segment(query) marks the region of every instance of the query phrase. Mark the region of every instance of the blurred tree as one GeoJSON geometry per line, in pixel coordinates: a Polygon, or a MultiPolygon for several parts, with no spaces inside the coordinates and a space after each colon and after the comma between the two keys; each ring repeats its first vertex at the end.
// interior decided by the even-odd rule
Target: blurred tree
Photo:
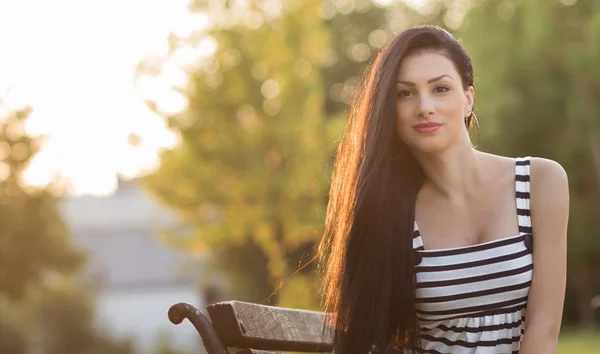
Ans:
{"type": "Polygon", "coordinates": [[[532,155],[554,159],[564,166],[569,176],[571,199],[569,234],[569,288],[566,309],[572,308],[568,302],[576,301],[577,318],[585,323],[593,323],[593,314],[589,307],[590,299],[600,291],[600,283],[597,274],[600,263],[600,246],[595,239],[600,223],[598,212],[600,208],[600,144],[600,68],[600,2],[593,0],[563,1],[530,0],[526,1],[487,0],[477,4],[469,14],[459,32],[473,58],[477,77],[476,86],[476,103],[482,128],[482,149],[510,156],[532,155]]]}
{"type": "MultiPolygon", "coordinates": [[[[328,127],[323,110],[326,95],[320,70],[323,62],[330,60],[329,33],[319,15],[318,1],[290,1],[285,9],[279,7],[280,14],[272,16],[265,9],[251,2],[245,13],[246,22],[214,27],[209,34],[218,44],[218,49],[192,76],[188,112],[169,120],[170,127],[181,134],[182,142],[178,147],[165,153],[159,170],[147,178],[148,185],[163,201],[179,210],[183,218],[195,226],[195,236],[191,242],[209,247],[213,253],[212,265],[224,272],[235,297],[261,302],[275,289],[277,283],[297,267],[297,263],[319,235],[326,191],[328,153],[331,149],[328,127]]],[[[233,16],[236,9],[224,8],[233,16]]]]}
{"type": "MultiPolygon", "coordinates": [[[[278,283],[297,269],[299,262],[308,260],[315,241],[320,237],[330,171],[329,161],[342,123],[341,114],[356,85],[357,77],[374,50],[368,43],[369,32],[381,25],[381,10],[364,1],[360,7],[344,9],[345,15],[340,13],[332,3],[310,0],[306,1],[270,2],[249,1],[247,5],[224,4],[211,7],[199,1],[195,11],[208,11],[215,22],[207,35],[216,41],[218,50],[191,73],[192,81],[189,91],[189,111],[169,119],[169,126],[181,135],[181,144],[163,155],[161,168],[146,179],[148,187],[167,204],[180,211],[182,218],[195,226],[195,234],[188,247],[208,247],[211,251],[212,267],[225,273],[234,297],[260,302],[276,288],[278,283]]],[[[313,307],[316,303],[317,282],[304,279],[312,273],[305,271],[295,275],[285,287],[304,287],[313,298],[302,299],[291,292],[281,301],[301,307],[313,307]]]]}
{"type": "Polygon", "coordinates": [[[21,296],[29,285],[42,284],[55,273],[66,273],[76,271],[84,260],[83,255],[69,244],[68,232],[59,214],[56,196],[48,189],[36,189],[26,188],[22,183],[22,173],[38,149],[38,140],[25,134],[24,127],[27,118],[31,111],[28,107],[17,111],[4,110],[9,114],[0,120],[0,298],[7,297],[15,298],[21,296]]]}
{"type": "Polygon", "coordinates": [[[4,107],[0,98],[0,114],[7,114],[0,118],[0,353],[30,353],[37,344],[43,354],[128,354],[133,352],[127,341],[116,340],[94,327],[94,300],[85,292],[90,286],[74,282],[85,259],[84,254],[71,243],[68,230],[60,215],[56,183],[41,189],[24,186],[22,179],[23,172],[38,150],[39,139],[26,134],[24,127],[31,108],[12,110],[4,107]]]}

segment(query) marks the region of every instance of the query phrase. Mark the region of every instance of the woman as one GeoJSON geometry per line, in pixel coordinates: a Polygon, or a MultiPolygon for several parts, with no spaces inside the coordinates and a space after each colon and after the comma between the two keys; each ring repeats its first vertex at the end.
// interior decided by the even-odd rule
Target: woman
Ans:
{"type": "Polygon", "coordinates": [[[478,151],[471,143],[468,130],[478,125],[474,107],[473,69],[470,58],[460,44],[447,32],[437,27],[425,26],[406,30],[384,48],[369,68],[355,101],[337,152],[326,221],[326,231],[319,248],[324,274],[325,311],[332,314],[331,320],[335,328],[334,352],[341,353],[385,352],[394,348],[407,352],[434,353],[554,353],[561,322],[566,272],[566,235],[569,203],[567,176],[560,164],[543,158],[507,158],[478,151]]]}

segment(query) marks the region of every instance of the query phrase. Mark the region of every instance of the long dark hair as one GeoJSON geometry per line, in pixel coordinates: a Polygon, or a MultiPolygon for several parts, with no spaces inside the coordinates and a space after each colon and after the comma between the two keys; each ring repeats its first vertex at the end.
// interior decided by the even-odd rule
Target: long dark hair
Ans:
{"type": "MultiPolygon", "coordinates": [[[[473,70],[470,58],[459,42],[443,29],[432,26],[422,26],[406,30],[384,47],[367,69],[357,92],[337,150],[329,198],[324,235],[319,246],[319,260],[323,275],[324,311],[330,314],[328,324],[334,327],[334,352],[343,354],[354,353],[382,352],[393,347],[413,352],[418,346],[419,329],[415,307],[415,279],[412,242],[413,238],[416,196],[424,181],[424,173],[408,148],[397,136],[394,128],[396,117],[396,77],[401,61],[409,54],[421,50],[433,50],[448,57],[454,64],[461,77],[465,89],[473,85],[473,70]]],[[[471,117],[465,119],[468,128],[471,124],[471,117]]]]}

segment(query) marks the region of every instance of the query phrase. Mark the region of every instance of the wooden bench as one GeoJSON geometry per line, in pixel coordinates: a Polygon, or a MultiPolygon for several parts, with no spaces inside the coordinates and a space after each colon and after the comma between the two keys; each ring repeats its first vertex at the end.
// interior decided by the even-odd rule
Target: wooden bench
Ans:
{"type": "Polygon", "coordinates": [[[320,312],[276,307],[238,301],[227,301],[208,305],[207,310],[210,318],[193,306],[186,303],[179,303],[169,307],[168,316],[170,321],[175,324],[179,324],[186,318],[194,325],[200,336],[208,354],[228,354],[228,348],[236,348],[238,354],[269,354],[282,351],[305,352],[332,352],[332,331],[324,326],[324,313],[320,312]]]}

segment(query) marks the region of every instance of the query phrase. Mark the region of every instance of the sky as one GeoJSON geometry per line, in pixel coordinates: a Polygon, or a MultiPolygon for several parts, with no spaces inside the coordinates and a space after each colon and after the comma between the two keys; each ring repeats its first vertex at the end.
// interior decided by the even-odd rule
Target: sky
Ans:
{"type": "Polygon", "coordinates": [[[152,112],[144,103],[143,95],[161,96],[164,110],[174,112],[185,108],[185,99],[168,90],[170,84],[181,84],[185,77],[176,70],[168,70],[163,80],[135,87],[134,70],[139,61],[150,56],[161,56],[167,53],[167,37],[170,32],[185,34],[193,28],[186,8],[187,0],[0,0],[0,95],[10,90],[5,99],[8,106],[15,107],[25,104],[32,106],[33,112],[25,128],[28,133],[46,135],[41,152],[35,157],[25,175],[26,183],[33,185],[46,185],[56,173],[65,176],[72,184],[72,194],[107,195],[115,190],[118,172],[126,178],[156,167],[158,149],[176,144],[176,136],[166,129],[164,119],[152,112]],[[141,136],[141,143],[135,148],[128,143],[130,132],[141,136]]]}
{"type": "MultiPolygon", "coordinates": [[[[183,36],[208,24],[208,19],[190,15],[187,9],[188,0],[0,0],[0,96],[9,107],[17,108],[25,103],[34,109],[25,128],[27,133],[46,137],[41,149],[23,176],[28,185],[44,186],[58,174],[70,182],[72,195],[109,195],[117,187],[117,175],[130,178],[157,167],[159,150],[177,144],[177,137],[166,128],[164,119],[151,111],[144,102],[144,97],[158,97],[161,110],[173,113],[186,108],[185,98],[169,89],[173,85],[185,84],[186,76],[179,69],[178,64],[188,64],[204,53],[210,53],[211,43],[204,43],[206,48],[183,52],[175,58],[158,80],[142,80],[136,85],[134,78],[135,67],[142,59],[154,56],[164,56],[168,51],[167,38],[170,32],[183,36]],[[141,143],[135,147],[128,143],[131,133],[141,137],[141,143]]],[[[424,0],[404,0],[412,5],[420,5],[424,0]]],[[[388,4],[393,0],[376,0],[382,4],[388,4]]]]}

